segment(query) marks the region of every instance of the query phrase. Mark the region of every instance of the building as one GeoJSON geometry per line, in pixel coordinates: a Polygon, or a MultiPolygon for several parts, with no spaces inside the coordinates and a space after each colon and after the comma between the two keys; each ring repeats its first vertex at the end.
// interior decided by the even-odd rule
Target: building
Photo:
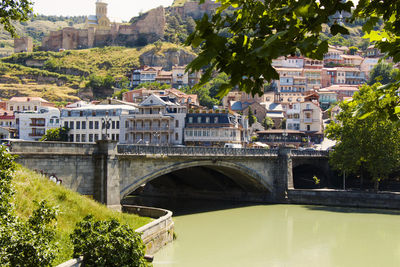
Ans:
{"type": "Polygon", "coordinates": [[[107,139],[118,141],[120,140],[120,117],[125,114],[127,114],[131,111],[136,111],[135,107],[127,105],[92,105],[75,108],[65,109],[61,110],[61,125],[65,127],[69,128],[69,142],[94,142],[98,140],[106,139],[104,135],[107,135],[107,139]]]}
{"type": "Polygon", "coordinates": [[[96,15],[91,15],[87,17],[86,22],[86,28],[94,28],[100,30],[110,30],[111,26],[111,23],[107,16],[107,8],[108,4],[103,0],[97,0],[96,3],[96,15]]]}
{"type": "Polygon", "coordinates": [[[245,144],[249,142],[248,123],[247,119],[237,113],[227,112],[217,113],[211,110],[212,111],[204,111],[201,113],[188,113],[186,117],[186,124],[184,136],[184,144],[188,146],[213,146],[222,147],[227,143],[245,144]]]}
{"type": "Polygon", "coordinates": [[[183,130],[185,126],[185,118],[187,111],[186,105],[182,105],[174,99],[167,96],[159,96],[155,94],[152,94],[139,104],[138,110],[132,111],[128,114],[121,116],[122,125],[120,142],[126,144],[142,144],[165,145],[179,145],[183,143],[183,130]]]}
{"type": "Polygon", "coordinates": [[[23,111],[15,112],[16,127],[18,131],[18,138],[23,140],[32,141],[38,141],[47,131],[47,130],[60,127],[60,113],[59,109],[53,107],[39,106],[38,105],[37,110],[32,109],[29,111],[27,110],[23,111]]]}
{"type": "Polygon", "coordinates": [[[22,37],[18,38],[14,38],[14,53],[27,52],[32,52],[33,50],[33,41],[31,37],[22,37]]]}
{"type": "Polygon", "coordinates": [[[321,135],[323,130],[322,125],[322,112],[317,101],[306,101],[300,103],[300,131],[310,134],[314,134],[321,135]]]}
{"type": "Polygon", "coordinates": [[[34,112],[38,111],[40,107],[54,107],[54,104],[47,101],[39,97],[12,97],[11,99],[7,101],[7,111],[14,112],[32,111],[34,112]]]}

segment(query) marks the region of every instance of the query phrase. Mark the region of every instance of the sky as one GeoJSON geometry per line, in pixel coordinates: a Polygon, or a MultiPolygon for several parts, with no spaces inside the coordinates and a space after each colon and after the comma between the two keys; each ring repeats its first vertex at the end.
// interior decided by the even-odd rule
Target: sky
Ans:
{"type": "MultiPolygon", "coordinates": [[[[34,2],[33,9],[35,14],[52,15],[74,16],[85,15],[95,15],[95,4],[96,0],[31,0],[34,2]]],[[[110,20],[118,22],[123,21],[129,21],[132,17],[137,16],[141,12],[145,12],[161,5],[165,7],[170,6],[174,0],[107,0],[108,6],[108,16],[110,20]]]]}

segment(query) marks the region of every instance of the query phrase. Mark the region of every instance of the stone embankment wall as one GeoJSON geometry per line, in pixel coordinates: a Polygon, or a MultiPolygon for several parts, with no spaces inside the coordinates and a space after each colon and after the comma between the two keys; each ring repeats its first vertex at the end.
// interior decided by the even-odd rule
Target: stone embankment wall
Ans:
{"type": "MultiPolygon", "coordinates": [[[[125,212],[139,215],[140,216],[153,218],[157,219],[135,230],[138,233],[142,233],[142,239],[146,247],[146,255],[153,255],[165,245],[173,240],[174,224],[172,218],[172,212],[167,210],[157,208],[138,206],[124,205],[122,209],[125,212]]],[[[57,266],[58,267],[77,267],[82,266],[82,258],[77,259],[72,259],[57,266]]]]}
{"type": "Polygon", "coordinates": [[[335,206],[371,208],[396,209],[400,209],[400,193],[388,192],[380,192],[376,193],[368,192],[333,190],[328,189],[314,190],[310,190],[290,189],[287,191],[288,203],[293,204],[299,204],[322,205],[335,206]]]}

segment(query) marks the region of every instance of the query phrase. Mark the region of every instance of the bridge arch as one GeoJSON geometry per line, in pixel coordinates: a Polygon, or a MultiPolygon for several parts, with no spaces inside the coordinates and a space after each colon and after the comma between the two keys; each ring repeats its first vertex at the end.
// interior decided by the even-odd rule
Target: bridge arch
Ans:
{"type": "Polygon", "coordinates": [[[220,172],[237,183],[245,189],[250,188],[259,192],[265,192],[269,193],[273,192],[273,185],[268,182],[266,175],[246,166],[247,165],[236,162],[232,162],[220,160],[214,160],[196,160],[173,163],[167,165],[140,177],[134,177],[133,172],[130,180],[134,180],[123,188],[120,191],[121,200],[136,190],[142,185],[150,182],[160,177],[182,170],[195,167],[205,167],[220,172]]]}

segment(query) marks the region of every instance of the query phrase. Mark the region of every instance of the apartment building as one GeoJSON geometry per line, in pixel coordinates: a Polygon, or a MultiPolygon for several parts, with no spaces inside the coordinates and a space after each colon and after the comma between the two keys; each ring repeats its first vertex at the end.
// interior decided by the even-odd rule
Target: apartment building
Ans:
{"type": "Polygon", "coordinates": [[[138,144],[171,145],[178,145],[183,143],[183,130],[185,126],[185,118],[187,111],[187,107],[166,96],[159,96],[155,94],[152,94],[139,104],[138,109],[120,117],[122,125],[120,142],[126,144],[138,144]]]}
{"type": "Polygon", "coordinates": [[[47,101],[42,98],[38,97],[12,97],[11,99],[7,101],[7,111],[13,112],[17,112],[30,111],[34,112],[38,111],[40,107],[54,107],[54,104],[47,101]]]}
{"type": "Polygon", "coordinates": [[[110,140],[119,141],[120,137],[120,117],[123,115],[136,110],[135,107],[127,105],[91,105],[82,107],[66,109],[61,110],[61,125],[69,128],[69,142],[95,142],[106,138],[110,140]]]}
{"type": "Polygon", "coordinates": [[[47,130],[60,127],[60,112],[58,108],[50,107],[38,106],[36,111],[33,110],[29,111],[23,111],[15,112],[16,127],[18,131],[18,138],[23,140],[32,141],[38,141],[45,134],[47,130]]]}
{"type": "Polygon", "coordinates": [[[217,113],[211,110],[212,111],[202,111],[202,113],[188,113],[186,117],[186,126],[184,130],[184,143],[188,146],[215,146],[222,147],[227,143],[245,144],[249,141],[248,122],[246,118],[236,113],[229,112],[217,113]]]}

